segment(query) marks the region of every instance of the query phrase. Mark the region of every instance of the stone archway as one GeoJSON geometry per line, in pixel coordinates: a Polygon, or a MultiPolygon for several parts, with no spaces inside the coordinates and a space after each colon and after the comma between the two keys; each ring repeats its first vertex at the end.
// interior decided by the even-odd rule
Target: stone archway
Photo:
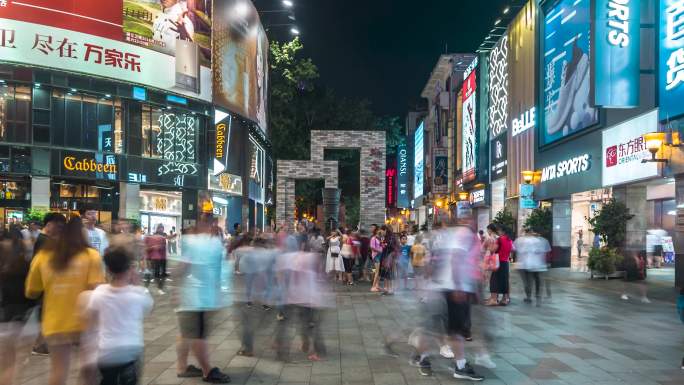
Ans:
{"type": "Polygon", "coordinates": [[[294,222],[295,188],[295,180],[314,179],[324,179],[326,189],[338,189],[338,161],[324,161],[324,150],[329,149],[339,149],[360,150],[360,221],[362,226],[367,228],[371,224],[383,224],[385,220],[385,198],[386,184],[385,180],[386,164],[386,137],[383,131],[311,131],[311,160],[307,161],[277,160],[277,205],[276,216],[279,223],[285,222],[290,223],[294,222]]]}

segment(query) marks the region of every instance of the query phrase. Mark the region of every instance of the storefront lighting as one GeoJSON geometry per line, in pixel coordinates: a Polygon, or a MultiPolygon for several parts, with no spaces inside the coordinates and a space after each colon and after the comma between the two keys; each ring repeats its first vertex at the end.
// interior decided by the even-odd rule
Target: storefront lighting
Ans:
{"type": "Polygon", "coordinates": [[[494,25],[497,25],[501,23],[501,19],[497,19],[494,23],[494,25]]]}
{"type": "Polygon", "coordinates": [[[71,88],[70,91],[73,92],[77,92],[77,89],[73,88],[71,88]]]}
{"type": "Polygon", "coordinates": [[[294,28],[291,28],[290,32],[294,35],[299,35],[300,33],[300,32],[297,28],[293,27],[294,28]]]}
{"type": "Polygon", "coordinates": [[[294,3],[290,0],[283,0],[282,2],[284,6],[289,8],[292,7],[293,7],[294,3]]]}
{"type": "Polygon", "coordinates": [[[526,170],[521,172],[523,179],[524,183],[526,184],[530,184],[533,182],[535,173],[534,171],[526,170]]]}
{"type": "Polygon", "coordinates": [[[651,132],[643,135],[644,141],[646,142],[646,146],[648,150],[652,155],[651,159],[643,159],[642,163],[654,162],[661,163],[666,163],[669,161],[666,159],[662,159],[656,158],[658,151],[660,151],[664,143],[666,134],[663,132],[651,132]]]}
{"type": "Polygon", "coordinates": [[[437,199],[439,200],[436,200],[435,205],[436,206],[441,208],[443,205],[443,201],[441,199],[437,199]]]}
{"type": "Polygon", "coordinates": [[[680,133],[677,131],[672,131],[667,133],[667,137],[665,143],[666,146],[673,147],[680,147],[684,146],[681,141],[680,133]]]}
{"type": "Polygon", "coordinates": [[[111,98],[111,94],[105,94],[105,98],[111,98]]]}
{"type": "Polygon", "coordinates": [[[465,201],[469,199],[469,193],[465,191],[462,191],[458,193],[458,197],[460,201],[465,201]]]}
{"type": "Polygon", "coordinates": [[[41,87],[41,83],[35,83],[34,86],[36,88],[40,88],[41,87]]]}
{"type": "Polygon", "coordinates": [[[503,11],[503,14],[508,14],[510,10],[510,7],[506,7],[503,11]]]}
{"type": "Polygon", "coordinates": [[[216,196],[215,195],[212,199],[215,203],[223,205],[228,205],[228,201],[224,198],[216,196]]]}

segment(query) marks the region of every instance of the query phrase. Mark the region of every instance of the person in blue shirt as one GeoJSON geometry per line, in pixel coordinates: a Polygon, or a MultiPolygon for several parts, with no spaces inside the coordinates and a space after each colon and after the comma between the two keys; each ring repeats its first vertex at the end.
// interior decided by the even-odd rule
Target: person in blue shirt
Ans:
{"type": "Polygon", "coordinates": [[[407,235],[403,234],[400,238],[400,255],[398,263],[398,269],[399,279],[403,281],[403,288],[408,290],[408,278],[410,271],[410,251],[411,247],[408,243],[407,235]]]}

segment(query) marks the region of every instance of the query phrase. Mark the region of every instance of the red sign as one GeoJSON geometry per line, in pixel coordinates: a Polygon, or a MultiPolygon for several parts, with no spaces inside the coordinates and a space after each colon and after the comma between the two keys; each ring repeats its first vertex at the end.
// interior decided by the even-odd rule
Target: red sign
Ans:
{"type": "Polygon", "coordinates": [[[388,168],[386,171],[386,207],[394,207],[396,204],[396,190],[395,185],[397,174],[396,168],[388,168]]]}
{"type": "Polygon", "coordinates": [[[122,30],[123,18],[122,9],[124,0],[108,0],[104,1],[90,0],[4,0],[5,5],[0,7],[0,18],[4,18],[33,23],[69,30],[121,41],[123,36],[122,30]]]}
{"type": "Polygon", "coordinates": [[[606,166],[608,167],[612,167],[617,165],[618,163],[617,149],[617,145],[610,147],[606,149],[605,160],[606,158],[606,166]]]}

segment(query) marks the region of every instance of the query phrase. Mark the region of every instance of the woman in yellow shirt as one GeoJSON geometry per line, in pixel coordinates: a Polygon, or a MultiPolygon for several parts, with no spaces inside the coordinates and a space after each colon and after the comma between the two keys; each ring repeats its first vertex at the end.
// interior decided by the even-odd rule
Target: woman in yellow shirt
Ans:
{"type": "Polygon", "coordinates": [[[72,217],[63,230],[62,235],[38,253],[33,259],[26,282],[25,294],[27,298],[36,299],[43,295],[42,320],[42,332],[49,346],[51,363],[49,385],[64,385],[67,379],[72,351],[86,327],[78,305],[78,296],[86,290],[91,290],[104,281],[102,262],[98,252],[88,246],[81,217],[72,217]]]}

